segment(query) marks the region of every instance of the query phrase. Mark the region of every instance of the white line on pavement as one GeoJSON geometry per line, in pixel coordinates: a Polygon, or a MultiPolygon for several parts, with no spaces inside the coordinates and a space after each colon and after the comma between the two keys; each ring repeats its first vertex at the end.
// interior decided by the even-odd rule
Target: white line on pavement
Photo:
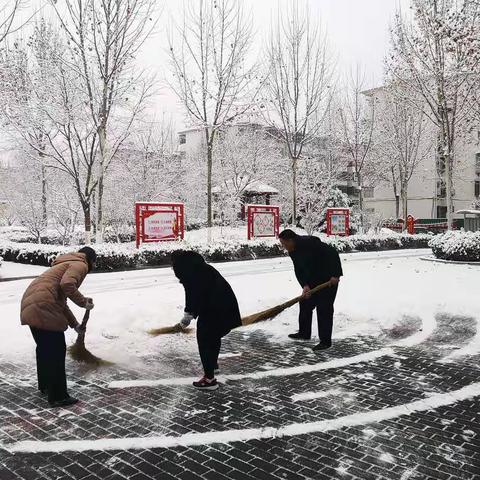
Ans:
{"type": "MultiPolygon", "coordinates": [[[[315,364],[300,365],[295,367],[280,368],[243,374],[238,374],[219,376],[218,380],[222,382],[235,381],[247,379],[261,379],[269,377],[275,377],[295,375],[336,368],[341,368],[355,363],[371,361],[381,357],[394,355],[394,350],[390,347],[385,348],[364,353],[350,357],[345,357],[315,364]]],[[[149,387],[181,385],[190,385],[197,378],[185,377],[179,378],[169,378],[154,380],[141,380],[113,381],[107,386],[111,388],[149,387]]]]}
{"type": "Polygon", "coordinates": [[[178,436],[159,436],[81,440],[35,441],[23,441],[3,446],[4,449],[12,453],[39,453],[73,451],[79,452],[90,451],[135,450],[161,448],[186,447],[215,444],[219,443],[226,444],[234,442],[257,440],[326,432],[343,428],[363,425],[379,422],[430,410],[472,398],[480,395],[480,383],[475,383],[457,390],[433,395],[427,398],[401,405],[372,411],[365,411],[333,419],[306,423],[295,423],[278,428],[270,427],[207,432],[203,433],[190,433],[178,436]]]}

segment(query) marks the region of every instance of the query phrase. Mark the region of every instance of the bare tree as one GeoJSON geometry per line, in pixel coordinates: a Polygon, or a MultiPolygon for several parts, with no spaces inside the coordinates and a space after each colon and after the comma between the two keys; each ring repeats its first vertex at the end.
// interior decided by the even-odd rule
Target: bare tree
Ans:
{"type": "Polygon", "coordinates": [[[283,141],[290,161],[292,188],[292,221],[295,222],[297,217],[297,180],[299,160],[305,146],[315,138],[322,124],[323,118],[322,112],[327,111],[332,97],[331,88],[334,71],[334,63],[329,53],[326,35],[318,24],[312,22],[313,17],[308,9],[302,9],[297,2],[289,2],[287,10],[280,13],[277,22],[268,42],[265,62],[269,68],[265,84],[266,102],[264,110],[265,119],[272,128],[272,133],[283,141]]]}
{"type": "MultiPolygon", "coordinates": [[[[375,144],[377,153],[383,158],[382,170],[391,172],[391,178],[395,196],[402,201],[402,218],[406,220],[408,213],[408,186],[412,177],[422,163],[432,152],[431,130],[425,114],[409,101],[405,100],[405,95],[393,84],[371,94],[378,100],[375,144]]],[[[397,219],[399,216],[399,210],[397,206],[397,219]]]]}
{"type": "MultiPolygon", "coordinates": [[[[96,239],[98,243],[103,242],[103,206],[104,176],[114,156],[115,150],[127,136],[133,122],[142,109],[151,92],[152,84],[143,70],[133,71],[135,55],[155,28],[155,0],[65,0],[61,6],[54,0],[50,0],[71,47],[71,56],[70,67],[79,75],[82,80],[92,122],[98,135],[99,157],[97,178],[98,188],[96,197],[97,211],[96,239]],[[122,132],[112,141],[112,124],[115,115],[123,115],[124,121],[122,132]]],[[[116,130],[121,126],[116,120],[116,130]]]]}
{"type": "Polygon", "coordinates": [[[353,169],[358,189],[358,203],[360,215],[360,227],[364,228],[364,194],[363,190],[367,181],[372,180],[369,176],[373,173],[374,169],[371,155],[374,143],[375,117],[375,100],[365,94],[366,86],[365,75],[358,66],[354,73],[350,75],[346,91],[343,96],[344,100],[339,112],[343,133],[344,150],[353,169]]]}
{"type": "Polygon", "coordinates": [[[468,0],[412,0],[413,20],[409,22],[398,13],[392,32],[392,49],[388,64],[391,79],[401,85],[404,91],[409,92],[406,99],[417,104],[438,129],[439,175],[445,185],[448,228],[452,228],[454,206],[453,201],[454,195],[453,180],[456,168],[455,143],[461,128],[466,126],[472,116],[472,94],[478,86],[478,71],[480,63],[479,35],[480,13],[480,3],[468,0]]]}
{"type": "Polygon", "coordinates": [[[256,95],[258,85],[255,76],[256,70],[255,66],[247,67],[246,60],[252,41],[251,18],[245,12],[241,2],[230,0],[195,0],[187,3],[183,24],[178,25],[175,40],[171,40],[169,49],[173,79],[171,87],[185,107],[186,113],[191,123],[203,129],[206,165],[207,189],[207,226],[213,226],[212,190],[213,160],[214,145],[218,131],[227,125],[233,123],[249,109],[256,95]]]}
{"type": "Polygon", "coordinates": [[[25,42],[20,38],[14,39],[13,46],[3,49],[1,61],[0,86],[0,111],[5,121],[5,130],[10,134],[20,150],[40,166],[41,178],[41,185],[42,217],[45,228],[47,224],[47,174],[45,163],[46,135],[54,136],[55,126],[46,114],[45,107],[55,101],[55,93],[52,87],[52,77],[62,56],[63,46],[54,28],[44,18],[37,18],[33,27],[33,31],[25,42]]]}
{"type": "Polygon", "coordinates": [[[14,30],[14,23],[17,16],[21,8],[25,4],[24,0],[12,0],[0,6],[0,45],[4,42],[8,34],[14,30]]]}

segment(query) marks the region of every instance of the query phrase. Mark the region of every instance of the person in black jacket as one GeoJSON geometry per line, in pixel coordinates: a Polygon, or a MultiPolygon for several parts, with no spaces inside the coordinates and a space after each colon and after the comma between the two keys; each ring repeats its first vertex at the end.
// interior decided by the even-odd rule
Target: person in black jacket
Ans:
{"type": "Polygon", "coordinates": [[[336,250],[316,237],[312,236],[301,236],[288,229],[280,233],[279,238],[282,245],[288,252],[293,262],[296,277],[303,289],[303,295],[304,299],[300,302],[299,329],[297,333],[288,336],[293,339],[306,340],[311,339],[312,316],[315,307],[317,311],[318,329],[320,342],[312,349],[316,351],[330,348],[333,325],[334,304],[340,278],[343,274],[340,258],[336,250]],[[330,282],[331,286],[313,295],[309,293],[311,289],[325,282],[330,282]]]}
{"type": "Polygon", "coordinates": [[[215,390],[219,387],[215,377],[215,371],[218,367],[218,359],[221,346],[221,339],[230,332],[230,330],[241,325],[241,318],[236,297],[230,285],[216,269],[206,263],[202,256],[196,252],[179,250],[172,253],[172,266],[175,274],[185,288],[185,314],[180,323],[182,328],[187,328],[193,318],[197,318],[197,339],[200,356],[204,371],[204,378],[192,384],[197,388],[204,390],[215,390]]]}

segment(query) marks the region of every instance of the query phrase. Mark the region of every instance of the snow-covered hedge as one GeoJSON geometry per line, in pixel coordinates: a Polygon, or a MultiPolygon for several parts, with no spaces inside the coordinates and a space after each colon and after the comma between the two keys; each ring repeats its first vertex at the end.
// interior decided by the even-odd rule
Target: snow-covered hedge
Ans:
{"type": "MultiPolygon", "coordinates": [[[[237,241],[217,241],[210,245],[204,243],[172,242],[143,247],[137,250],[133,244],[111,244],[93,245],[98,254],[97,269],[101,271],[108,271],[167,265],[171,252],[179,248],[196,250],[200,253],[209,261],[226,261],[250,259],[285,255],[278,242],[273,240],[237,241]]],[[[344,253],[354,251],[374,251],[407,248],[426,248],[433,236],[424,234],[420,235],[408,235],[393,233],[383,233],[378,235],[359,235],[346,238],[321,236],[323,240],[333,245],[339,252],[344,253]]],[[[78,247],[68,247],[8,242],[0,242],[0,254],[5,260],[20,263],[48,266],[57,255],[74,250],[78,247]]]]}
{"type": "Polygon", "coordinates": [[[457,261],[480,262],[480,232],[473,232],[451,231],[441,235],[437,236],[432,239],[429,244],[434,254],[438,258],[448,260],[457,261]]]}

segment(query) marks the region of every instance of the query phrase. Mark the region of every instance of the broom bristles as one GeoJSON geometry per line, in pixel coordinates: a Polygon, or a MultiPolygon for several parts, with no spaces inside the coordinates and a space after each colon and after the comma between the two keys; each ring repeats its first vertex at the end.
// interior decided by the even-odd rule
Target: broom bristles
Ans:
{"type": "Polygon", "coordinates": [[[76,341],[73,345],[70,346],[68,350],[71,357],[75,360],[79,362],[91,365],[99,366],[103,366],[112,365],[112,362],[106,361],[94,355],[86,349],[85,345],[81,342],[76,341]]]}
{"type": "MultiPolygon", "coordinates": [[[[273,319],[285,310],[290,307],[302,300],[304,296],[298,296],[284,303],[271,308],[249,316],[242,318],[242,326],[250,325],[258,322],[273,319]]],[[[312,289],[311,290],[311,294],[314,294],[321,290],[330,286],[330,282],[326,282],[312,289]]]]}
{"type": "Polygon", "coordinates": [[[178,324],[171,326],[167,326],[149,330],[148,332],[150,335],[155,336],[167,334],[182,333],[190,333],[192,329],[186,329],[180,328],[178,324]]]}

